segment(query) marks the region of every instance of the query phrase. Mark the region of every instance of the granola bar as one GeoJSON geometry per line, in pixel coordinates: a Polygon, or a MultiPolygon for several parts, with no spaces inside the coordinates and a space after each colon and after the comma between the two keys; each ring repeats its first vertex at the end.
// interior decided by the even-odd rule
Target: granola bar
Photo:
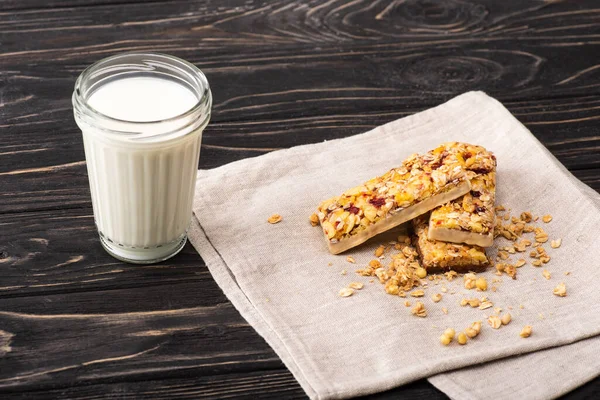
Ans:
{"type": "Polygon", "coordinates": [[[401,224],[465,194],[470,191],[470,183],[461,162],[455,154],[448,152],[443,145],[425,154],[414,154],[404,161],[400,167],[392,169],[383,175],[372,179],[359,186],[352,188],[341,195],[324,201],[319,205],[317,214],[331,253],[338,254],[362,243],[374,236],[401,224]]]}
{"type": "Polygon", "coordinates": [[[420,257],[422,266],[428,271],[442,271],[453,270],[457,272],[464,272],[481,270],[486,268],[491,263],[486,255],[484,248],[472,245],[451,243],[441,241],[431,240],[427,237],[429,228],[428,223],[429,215],[416,217],[413,221],[414,234],[413,241],[420,257]]]}
{"type": "Polygon", "coordinates": [[[493,233],[495,222],[495,212],[496,160],[494,155],[483,147],[464,144],[457,144],[449,147],[447,151],[456,153],[457,157],[464,167],[471,184],[471,191],[460,198],[454,200],[432,211],[429,223],[429,239],[458,243],[463,243],[485,247],[493,245],[493,233]]]}

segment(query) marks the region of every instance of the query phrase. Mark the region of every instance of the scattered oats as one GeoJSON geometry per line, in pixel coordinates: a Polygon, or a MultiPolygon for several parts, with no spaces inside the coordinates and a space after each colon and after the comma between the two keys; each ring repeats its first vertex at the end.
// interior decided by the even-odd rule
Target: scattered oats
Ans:
{"type": "Polygon", "coordinates": [[[329,261],[328,266],[332,266],[333,264],[334,263],[330,262],[329,261]]]}
{"type": "Polygon", "coordinates": [[[341,275],[346,275],[347,274],[347,270],[345,269],[341,271],[341,275]]]}
{"type": "Polygon", "coordinates": [[[538,317],[541,321],[542,320],[545,318],[543,314],[541,313],[539,313],[538,317]]]}
{"type": "Polygon", "coordinates": [[[441,287],[440,291],[441,290],[444,294],[445,293],[448,291],[446,287],[441,287]]]}
{"type": "Polygon", "coordinates": [[[476,286],[477,276],[473,273],[468,273],[463,276],[464,283],[464,287],[467,289],[474,289],[476,286]]]}
{"type": "Polygon", "coordinates": [[[552,216],[548,214],[549,215],[545,215],[542,217],[542,221],[545,223],[550,223],[548,222],[552,221],[552,216]]]}
{"type": "Polygon", "coordinates": [[[496,286],[492,286],[491,289],[493,292],[496,292],[498,288],[496,286]]]}
{"type": "Polygon", "coordinates": [[[526,261],[524,259],[521,259],[517,260],[517,261],[514,266],[517,268],[519,268],[526,264],[526,261]]]}
{"type": "Polygon", "coordinates": [[[532,327],[529,325],[528,325],[524,327],[520,333],[520,336],[523,338],[527,338],[531,336],[532,332],[532,327]]]}
{"type": "Polygon", "coordinates": [[[553,293],[555,295],[561,297],[565,297],[567,294],[566,287],[565,283],[561,282],[558,286],[554,288],[553,293]]]}
{"type": "Polygon", "coordinates": [[[549,280],[551,277],[551,273],[547,270],[543,270],[542,275],[543,275],[545,279],[549,280]]]}
{"type": "Polygon", "coordinates": [[[269,298],[265,298],[266,303],[267,302],[270,302],[270,299],[269,298]]]}
{"type": "Polygon", "coordinates": [[[480,300],[475,298],[468,301],[470,306],[474,308],[480,306],[480,300]]]}
{"type": "Polygon", "coordinates": [[[356,263],[355,259],[353,257],[349,256],[347,256],[346,259],[347,262],[352,263],[356,263]]]}
{"type": "Polygon", "coordinates": [[[424,291],[422,290],[416,290],[410,293],[412,297],[423,297],[424,295],[424,291]]]}
{"type": "Polygon", "coordinates": [[[530,255],[531,258],[536,258],[538,255],[539,254],[535,251],[531,251],[529,255],[530,255]]]}
{"type": "Polygon", "coordinates": [[[385,250],[385,247],[382,245],[376,249],[374,253],[375,257],[380,257],[384,254],[385,250]]]}
{"type": "Polygon", "coordinates": [[[432,295],[432,300],[436,303],[440,301],[441,301],[442,297],[443,296],[439,293],[432,295]]]}
{"type": "Polygon", "coordinates": [[[532,263],[532,265],[536,267],[540,267],[542,264],[541,260],[533,260],[532,263]]]}
{"type": "Polygon", "coordinates": [[[484,301],[486,302],[481,303],[478,308],[482,310],[487,309],[491,307],[493,307],[493,303],[489,301],[484,301]]]}
{"type": "Polygon", "coordinates": [[[550,257],[548,256],[543,256],[539,259],[543,264],[544,262],[544,264],[549,262],[550,261],[550,257]]]}
{"type": "Polygon", "coordinates": [[[319,225],[319,219],[317,214],[313,213],[309,218],[309,220],[312,226],[316,226],[319,225]]]}
{"type": "Polygon", "coordinates": [[[469,304],[469,300],[465,298],[463,298],[460,303],[461,306],[465,306],[469,304]]]}
{"type": "Polygon", "coordinates": [[[413,315],[415,315],[419,317],[426,317],[427,315],[427,313],[423,303],[421,302],[417,302],[415,306],[413,307],[411,311],[413,315]]]}
{"type": "Polygon", "coordinates": [[[448,313],[448,309],[446,307],[442,307],[442,309],[441,309],[443,313],[447,315],[448,313]]]}
{"type": "Polygon", "coordinates": [[[465,333],[463,332],[462,332],[458,334],[457,338],[457,342],[461,345],[465,345],[467,342],[467,337],[465,333]]]}
{"type": "Polygon", "coordinates": [[[510,313],[505,313],[501,318],[501,323],[504,325],[506,325],[510,323],[512,318],[510,313]]]}
{"type": "Polygon", "coordinates": [[[271,224],[275,224],[281,221],[282,220],[282,216],[278,214],[274,214],[270,216],[267,221],[271,224]]]}
{"type": "Polygon", "coordinates": [[[351,282],[349,285],[349,287],[353,289],[360,290],[364,287],[364,284],[360,282],[351,282]]]}
{"type": "Polygon", "coordinates": [[[449,282],[450,281],[451,281],[459,274],[455,271],[452,270],[445,273],[444,274],[449,282]]]}
{"type": "Polygon", "coordinates": [[[566,276],[570,275],[570,273],[572,273],[568,271],[563,274],[566,276]]]}
{"type": "Polygon", "coordinates": [[[499,329],[502,324],[501,318],[495,315],[491,315],[487,320],[489,325],[494,329],[499,329]]]}
{"type": "Polygon", "coordinates": [[[532,221],[533,219],[533,217],[531,213],[529,212],[522,212],[520,216],[520,219],[523,221],[528,223],[532,221]]]}
{"type": "Polygon", "coordinates": [[[500,259],[505,260],[509,258],[509,256],[507,252],[503,251],[499,251],[498,253],[498,257],[499,255],[500,259]]]}
{"type": "Polygon", "coordinates": [[[410,307],[411,305],[410,301],[406,300],[404,303],[404,304],[406,307],[410,307]]]}
{"type": "Polygon", "coordinates": [[[504,211],[507,209],[502,205],[498,205],[500,206],[496,206],[495,209],[498,212],[504,211]]]}
{"type": "Polygon", "coordinates": [[[500,314],[502,310],[503,309],[499,307],[495,307],[494,310],[495,313],[500,314]]]}
{"type": "Polygon", "coordinates": [[[344,288],[339,291],[339,296],[343,297],[347,297],[351,296],[354,292],[354,290],[350,288],[344,288]]]}
{"type": "Polygon", "coordinates": [[[482,326],[482,325],[480,321],[477,321],[473,323],[471,327],[479,334],[481,330],[482,326]]]}
{"type": "Polygon", "coordinates": [[[554,248],[559,248],[561,246],[562,240],[562,239],[558,238],[560,239],[552,240],[551,243],[551,247],[554,248]]]}
{"type": "Polygon", "coordinates": [[[506,214],[506,216],[505,214],[503,218],[506,222],[507,221],[510,219],[510,215],[509,214],[506,214]]]}
{"type": "Polygon", "coordinates": [[[504,271],[507,275],[513,279],[516,279],[517,271],[517,270],[514,266],[510,265],[507,265],[504,269],[504,271]]]}
{"type": "Polygon", "coordinates": [[[519,306],[519,309],[524,309],[524,307],[521,303],[519,306]]]}

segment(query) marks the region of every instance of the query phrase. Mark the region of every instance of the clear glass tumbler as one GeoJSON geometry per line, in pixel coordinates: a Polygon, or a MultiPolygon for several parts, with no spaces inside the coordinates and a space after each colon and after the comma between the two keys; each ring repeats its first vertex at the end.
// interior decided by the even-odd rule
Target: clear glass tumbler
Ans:
{"type": "Polygon", "coordinates": [[[176,57],[154,53],[125,53],[106,58],[88,67],[77,79],[72,99],[75,119],[82,132],[95,221],[103,247],[115,258],[132,263],[154,263],[170,258],[182,249],[187,239],[187,231],[191,218],[202,133],[210,118],[212,98],[207,79],[197,67],[176,57]]]}

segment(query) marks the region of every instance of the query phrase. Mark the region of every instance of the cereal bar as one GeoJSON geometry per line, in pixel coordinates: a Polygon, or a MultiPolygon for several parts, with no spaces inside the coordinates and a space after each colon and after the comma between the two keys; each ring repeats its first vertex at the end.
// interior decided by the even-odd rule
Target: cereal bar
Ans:
{"type": "Polygon", "coordinates": [[[493,233],[495,222],[495,211],[496,161],[495,156],[483,147],[458,143],[453,144],[446,144],[448,152],[454,152],[465,169],[471,184],[471,191],[460,198],[454,200],[432,211],[429,223],[429,239],[458,243],[463,243],[485,247],[493,245],[493,233]]]}
{"type": "Polygon", "coordinates": [[[455,154],[448,152],[443,145],[425,154],[414,154],[404,161],[400,167],[392,169],[383,175],[372,179],[359,186],[348,190],[340,196],[323,201],[318,208],[317,214],[331,253],[338,254],[362,243],[374,236],[401,224],[465,194],[470,191],[470,183],[461,162],[455,154]]]}
{"type": "Polygon", "coordinates": [[[419,254],[422,266],[428,271],[442,271],[453,270],[457,272],[464,272],[482,270],[491,264],[482,247],[464,244],[459,244],[433,240],[428,239],[428,223],[429,215],[416,217],[412,222],[414,230],[413,242],[419,254]]]}

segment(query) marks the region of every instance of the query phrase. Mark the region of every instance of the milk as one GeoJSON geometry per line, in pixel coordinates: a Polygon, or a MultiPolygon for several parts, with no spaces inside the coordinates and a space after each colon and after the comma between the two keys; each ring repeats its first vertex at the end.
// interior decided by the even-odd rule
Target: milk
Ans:
{"type": "Polygon", "coordinates": [[[123,122],[111,121],[113,129],[126,131],[133,126],[124,121],[136,122],[136,134],[103,134],[98,128],[78,120],[83,136],[95,221],[105,248],[118,258],[135,262],[152,262],[167,258],[181,249],[185,243],[187,229],[190,222],[193,196],[201,142],[202,126],[184,135],[156,135],[150,122],[168,120],[181,115],[192,109],[200,99],[187,87],[175,81],[152,76],[134,76],[111,81],[102,85],[91,94],[87,101],[88,105],[97,112],[123,122]]]}

